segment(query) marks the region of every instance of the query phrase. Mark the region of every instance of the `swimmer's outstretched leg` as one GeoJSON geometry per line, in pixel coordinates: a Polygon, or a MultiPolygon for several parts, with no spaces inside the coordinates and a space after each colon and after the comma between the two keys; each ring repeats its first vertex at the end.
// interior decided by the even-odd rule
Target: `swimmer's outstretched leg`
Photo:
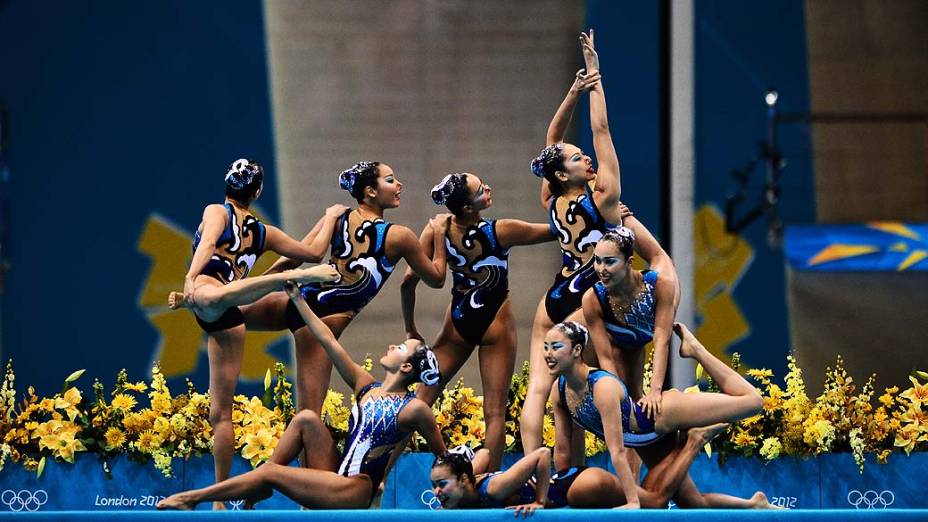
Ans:
{"type": "Polygon", "coordinates": [[[340,274],[330,265],[317,265],[309,268],[292,270],[234,281],[226,285],[210,284],[200,284],[196,287],[192,296],[177,292],[170,292],[168,300],[170,309],[193,308],[201,318],[208,321],[216,319],[231,307],[249,304],[274,291],[281,290],[287,281],[293,281],[299,283],[322,282],[331,282],[337,280],[340,274]]]}

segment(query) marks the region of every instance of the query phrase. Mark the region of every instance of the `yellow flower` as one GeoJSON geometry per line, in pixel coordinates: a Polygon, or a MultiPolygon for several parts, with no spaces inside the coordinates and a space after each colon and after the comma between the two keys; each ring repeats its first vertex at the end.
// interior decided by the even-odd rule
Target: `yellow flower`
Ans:
{"type": "Polygon", "coordinates": [[[884,394],[880,396],[878,400],[886,407],[891,407],[893,404],[895,395],[898,391],[898,386],[894,386],[886,389],[884,394]]]}
{"type": "Polygon", "coordinates": [[[821,419],[807,424],[803,437],[804,442],[815,449],[817,454],[829,450],[836,436],[836,430],[833,424],[829,420],[821,419]]]}
{"type": "Polygon", "coordinates": [[[55,409],[64,410],[72,422],[79,412],[76,406],[81,400],[81,392],[75,387],[71,387],[65,392],[64,396],[56,397],[54,401],[54,405],[55,409]]]}
{"type": "Polygon", "coordinates": [[[754,436],[743,430],[739,429],[732,438],[732,442],[735,446],[744,448],[753,446],[756,440],[754,436]]]}
{"type": "Polygon", "coordinates": [[[910,376],[909,378],[913,385],[913,386],[907,389],[898,396],[905,398],[910,401],[913,405],[917,404],[919,405],[928,403],[928,383],[923,384],[919,384],[915,378],[910,376]]]}
{"type": "Polygon", "coordinates": [[[121,448],[124,444],[126,440],[126,436],[122,431],[115,427],[110,427],[105,433],[106,444],[105,449],[110,450],[121,448]]]}
{"type": "Polygon", "coordinates": [[[450,439],[450,446],[454,447],[455,446],[463,445],[466,441],[466,437],[458,429],[451,434],[450,439]]]}
{"type": "Polygon", "coordinates": [[[890,455],[893,451],[890,449],[884,449],[877,453],[877,462],[881,464],[886,464],[890,455]]]}
{"type": "Polygon", "coordinates": [[[126,390],[138,392],[143,392],[147,390],[147,385],[143,382],[136,383],[127,383],[123,385],[126,390]]]}
{"type": "Polygon", "coordinates": [[[80,441],[76,439],[73,432],[66,430],[62,430],[61,434],[53,436],[55,441],[50,441],[49,447],[55,456],[59,457],[70,463],[74,464],[74,453],[80,451],[86,451],[85,447],[80,441]]]}
{"type": "Polygon", "coordinates": [[[915,447],[918,441],[918,430],[916,426],[912,424],[908,424],[896,433],[894,444],[895,447],[902,448],[908,456],[915,447]]]}
{"type": "Polygon", "coordinates": [[[157,449],[159,443],[155,434],[151,429],[148,429],[139,434],[138,440],[134,444],[138,450],[144,453],[150,453],[157,449]]]}
{"type": "Polygon", "coordinates": [[[136,399],[130,395],[124,394],[118,394],[112,399],[111,406],[116,409],[124,412],[128,412],[132,410],[136,405],[136,399]]]}
{"type": "Polygon", "coordinates": [[[782,449],[782,446],[779,440],[775,437],[769,437],[765,439],[759,452],[761,456],[767,460],[771,460],[775,459],[779,456],[782,449]]]}
{"type": "Polygon", "coordinates": [[[250,434],[245,437],[245,444],[241,453],[242,457],[249,460],[254,468],[259,463],[268,459],[276,446],[278,441],[266,430],[261,430],[256,433],[250,434]]]}

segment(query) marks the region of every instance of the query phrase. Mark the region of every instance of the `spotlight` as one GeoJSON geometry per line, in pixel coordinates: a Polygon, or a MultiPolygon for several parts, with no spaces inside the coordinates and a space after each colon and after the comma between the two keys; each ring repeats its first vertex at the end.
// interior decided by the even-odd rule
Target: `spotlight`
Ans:
{"type": "Polygon", "coordinates": [[[765,95],[765,100],[767,105],[771,107],[776,104],[778,98],[778,94],[776,90],[768,90],[765,95]]]}

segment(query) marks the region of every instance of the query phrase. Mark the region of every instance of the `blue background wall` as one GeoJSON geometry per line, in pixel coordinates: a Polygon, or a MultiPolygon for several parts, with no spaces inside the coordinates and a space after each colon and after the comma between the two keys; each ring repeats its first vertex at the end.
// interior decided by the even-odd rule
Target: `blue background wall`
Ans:
{"type": "MultiPolygon", "coordinates": [[[[150,215],[155,211],[189,234],[195,229],[205,204],[222,201],[225,169],[237,157],[252,157],[266,164],[269,176],[261,202],[263,213],[275,221],[277,211],[262,4],[258,1],[214,2],[159,1],[155,2],[78,1],[46,3],[15,0],[0,4],[0,103],[10,114],[11,267],[3,300],[3,358],[13,357],[19,384],[33,383],[39,391],[55,390],[73,368],[92,367],[90,374],[109,384],[120,367],[128,368],[132,377],[143,378],[159,340],[137,302],[152,260],[138,251],[139,238],[150,215]]],[[[206,389],[205,364],[199,364],[196,380],[201,389],[206,389]]]]}
{"type": "MultiPolygon", "coordinates": [[[[745,3],[732,0],[696,0],[694,4],[695,29],[695,152],[694,213],[709,204],[722,212],[726,196],[736,188],[730,170],[741,167],[755,155],[766,133],[764,94],[769,86],[780,90],[780,112],[809,112],[809,101],[803,2],[799,0],[745,3]]],[[[661,193],[669,189],[660,182],[660,120],[663,110],[660,95],[660,2],[589,0],[587,4],[586,27],[594,26],[606,90],[611,130],[621,162],[623,198],[657,237],[663,228],[661,193]]],[[[760,219],[739,235],[745,252],[742,278],[729,274],[729,281],[705,280],[720,275],[696,273],[707,293],[697,296],[697,311],[716,314],[715,318],[697,315],[698,335],[714,341],[710,348],[722,355],[740,351],[746,364],[773,368],[777,374],[783,375],[789,340],[782,250],[767,245],[766,219],[760,219]],[[721,292],[729,294],[734,306],[724,314],[716,313],[721,307],[701,306],[721,292]]],[[[787,224],[812,222],[814,215],[810,142],[806,128],[796,125],[779,126],[780,145],[789,162],[783,174],[780,213],[787,224]]],[[[762,192],[764,174],[762,165],[755,171],[741,213],[755,205],[762,192]]],[[[583,105],[577,112],[580,146],[592,151],[587,107],[583,105]]],[[[715,249],[724,250],[740,238],[731,237],[707,250],[710,257],[715,249]]],[[[696,263],[714,263],[719,268],[723,261],[703,256],[696,263]]],[[[700,222],[694,218],[695,234],[700,235],[700,222]]]]}

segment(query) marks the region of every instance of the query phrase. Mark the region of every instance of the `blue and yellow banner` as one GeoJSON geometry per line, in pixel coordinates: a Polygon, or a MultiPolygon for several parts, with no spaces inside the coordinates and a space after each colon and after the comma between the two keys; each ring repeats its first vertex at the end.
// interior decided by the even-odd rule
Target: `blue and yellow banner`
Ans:
{"type": "Polygon", "coordinates": [[[886,221],[849,225],[794,226],[787,229],[785,248],[789,264],[793,269],[807,271],[841,272],[928,271],[928,224],[909,224],[900,222],[886,221]]]}

